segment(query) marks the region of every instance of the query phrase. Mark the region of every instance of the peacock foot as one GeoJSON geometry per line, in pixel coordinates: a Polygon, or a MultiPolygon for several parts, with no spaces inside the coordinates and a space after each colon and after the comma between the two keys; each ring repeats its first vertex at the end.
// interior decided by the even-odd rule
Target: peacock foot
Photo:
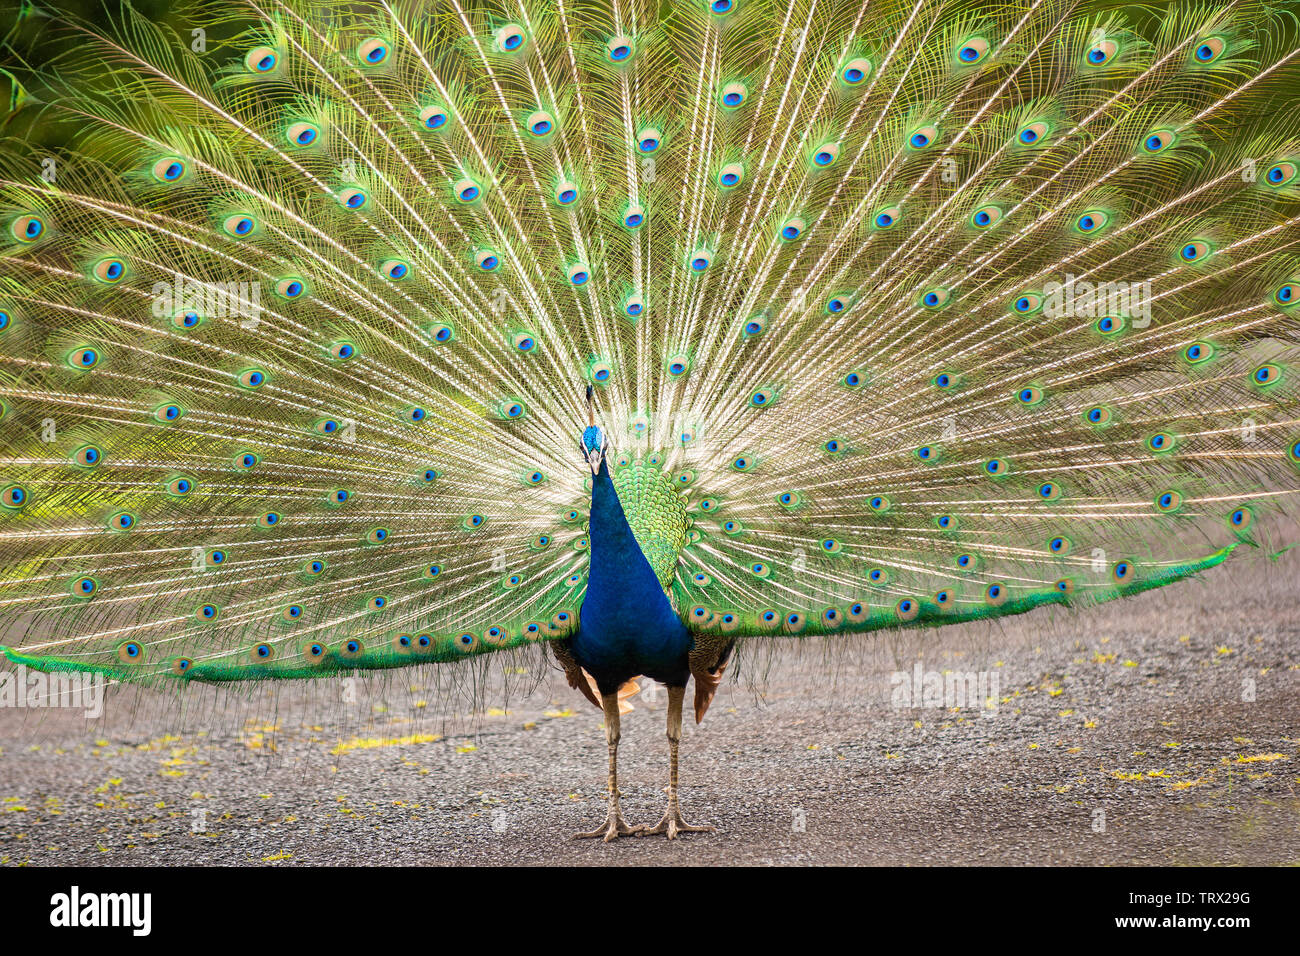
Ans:
{"type": "Polygon", "coordinates": [[[716,827],[709,825],[689,825],[683,818],[675,802],[670,804],[664,816],[653,828],[642,827],[640,835],[654,835],[664,833],[671,840],[676,838],[679,833],[698,832],[716,832],[716,827]]]}
{"type": "Polygon", "coordinates": [[[602,838],[604,842],[609,842],[621,836],[628,836],[639,835],[646,830],[646,825],[630,826],[624,819],[620,810],[615,807],[611,807],[607,820],[602,827],[592,831],[574,833],[572,839],[602,838]]]}

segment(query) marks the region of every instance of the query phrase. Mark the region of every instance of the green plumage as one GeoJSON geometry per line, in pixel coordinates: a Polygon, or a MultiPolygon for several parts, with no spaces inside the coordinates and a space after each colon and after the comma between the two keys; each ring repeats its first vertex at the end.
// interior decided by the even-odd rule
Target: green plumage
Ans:
{"type": "Polygon", "coordinates": [[[1102,3],[768,2],[483,3],[356,5],[228,0],[186,6],[173,22],[207,25],[209,45],[124,8],[101,23],[26,17],[11,39],[20,88],[0,169],[0,611],[6,656],[33,667],[100,670],[125,679],[256,680],[448,660],[573,634],[585,594],[590,471],[577,449],[590,384],[618,495],[640,548],[687,626],[699,635],[821,634],[954,622],[1124,597],[1214,567],[1241,541],[1292,541],[1300,452],[1296,304],[1300,302],[1300,32],[1286,5],[1177,3],[1159,11],[1102,3]]]}

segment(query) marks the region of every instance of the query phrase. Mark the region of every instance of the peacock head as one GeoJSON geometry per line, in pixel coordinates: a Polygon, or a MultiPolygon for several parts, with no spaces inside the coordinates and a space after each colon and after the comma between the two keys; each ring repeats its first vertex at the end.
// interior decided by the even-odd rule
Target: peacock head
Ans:
{"type": "Polygon", "coordinates": [[[583,431],[582,442],[584,456],[594,476],[598,473],[602,464],[607,446],[606,440],[602,430],[594,424],[589,426],[583,431]]]}

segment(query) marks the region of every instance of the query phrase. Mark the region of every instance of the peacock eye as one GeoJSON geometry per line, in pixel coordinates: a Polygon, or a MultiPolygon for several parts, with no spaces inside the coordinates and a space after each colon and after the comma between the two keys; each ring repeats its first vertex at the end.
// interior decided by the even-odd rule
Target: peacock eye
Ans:
{"type": "Polygon", "coordinates": [[[655,127],[647,127],[640,130],[637,134],[637,146],[640,152],[648,154],[653,152],[658,149],[662,141],[662,136],[660,130],[655,127]]]}
{"type": "Polygon", "coordinates": [[[990,47],[989,43],[985,38],[978,36],[972,36],[958,44],[954,51],[955,58],[961,65],[972,65],[980,62],[986,57],[990,47]]]}
{"type": "Polygon", "coordinates": [[[620,35],[612,38],[606,43],[606,50],[608,58],[615,63],[621,63],[627,61],[634,55],[635,47],[632,38],[625,35],[620,35]]]}
{"type": "Polygon", "coordinates": [[[389,58],[390,50],[388,43],[379,37],[371,37],[360,43],[356,49],[357,56],[366,66],[377,66],[382,64],[389,58]]]}
{"type": "Polygon", "coordinates": [[[381,273],[390,280],[399,281],[406,279],[411,274],[411,267],[406,261],[399,259],[389,259],[382,262],[380,268],[381,273]]]}
{"type": "Polygon", "coordinates": [[[719,186],[724,189],[731,189],[736,187],[742,182],[744,175],[744,169],[742,165],[738,163],[728,163],[719,171],[717,179],[719,186]]]}
{"type": "Polygon", "coordinates": [[[590,277],[590,271],[588,266],[584,263],[575,263],[567,268],[566,272],[566,276],[571,284],[575,286],[580,286],[586,284],[590,277]]]}
{"type": "Polygon", "coordinates": [[[815,148],[811,154],[810,161],[814,167],[825,168],[833,165],[838,157],[840,149],[839,144],[834,142],[826,142],[815,148]]]}
{"type": "Polygon", "coordinates": [[[1142,141],[1142,148],[1146,153],[1153,154],[1163,151],[1176,141],[1176,133],[1172,130],[1163,129],[1153,131],[1145,136],[1142,141]]]}
{"type": "Polygon", "coordinates": [[[938,136],[938,131],[936,127],[932,125],[927,125],[914,130],[908,137],[907,143],[909,147],[914,150],[919,150],[924,149],[932,145],[938,136]]]}
{"type": "Polygon", "coordinates": [[[526,35],[520,24],[509,23],[495,30],[496,45],[499,51],[514,53],[523,49],[526,44],[526,35]]]}
{"type": "Polygon", "coordinates": [[[873,218],[873,226],[878,229],[889,229],[895,226],[899,221],[901,214],[901,210],[899,206],[890,206],[877,212],[873,218]]]}
{"type": "Polygon", "coordinates": [[[865,58],[858,57],[850,60],[843,67],[840,74],[841,81],[849,86],[856,86],[860,84],[870,75],[872,68],[871,62],[865,58]]]}
{"type": "Polygon", "coordinates": [[[295,277],[287,277],[277,281],[275,288],[276,294],[282,298],[290,300],[296,299],[303,295],[306,290],[306,286],[302,279],[295,277]]]}
{"type": "Polygon", "coordinates": [[[1198,262],[1206,258],[1211,253],[1211,248],[1208,243],[1202,240],[1194,240],[1183,245],[1179,251],[1179,255],[1182,261],[1190,263],[1193,262],[1198,262]]]}
{"type": "Polygon", "coordinates": [[[1110,214],[1103,210],[1088,210],[1081,214],[1075,221],[1075,227],[1078,232],[1087,235],[1095,234],[1103,230],[1110,221],[1110,214]]]}
{"type": "Polygon", "coordinates": [[[118,282],[126,275],[126,269],[122,260],[115,258],[108,258],[99,261],[93,268],[93,275],[99,281],[106,284],[113,284],[118,282]]]}
{"type": "Polygon", "coordinates": [[[1195,48],[1192,54],[1193,61],[1198,65],[1208,65],[1218,60],[1226,49],[1225,41],[1219,37],[1208,37],[1201,41],[1195,48]]]}
{"type": "Polygon", "coordinates": [[[465,203],[471,202],[478,198],[481,194],[481,189],[472,179],[464,178],[455,183],[453,187],[453,192],[458,200],[465,203]]]}
{"type": "Polygon", "coordinates": [[[1048,137],[1051,131],[1049,125],[1043,121],[1039,121],[1027,125],[1019,130],[1016,137],[1018,143],[1025,146],[1034,145],[1041,145],[1048,137]]]}
{"type": "Polygon", "coordinates": [[[273,47],[267,46],[259,46],[249,51],[246,55],[244,61],[245,68],[250,72],[257,74],[267,74],[275,70],[280,61],[279,55],[273,47]]]}
{"type": "Polygon", "coordinates": [[[554,196],[556,202],[560,205],[571,205],[579,198],[579,190],[576,184],[568,180],[564,180],[557,185],[554,196]]]}
{"type": "Polygon", "coordinates": [[[1119,50],[1118,44],[1112,40],[1104,40],[1089,49],[1084,61],[1090,66],[1094,67],[1104,65],[1115,57],[1119,50]]]}
{"type": "Polygon", "coordinates": [[[222,229],[229,235],[236,238],[244,238],[255,233],[257,226],[256,220],[252,216],[240,213],[236,213],[228,216],[222,221],[222,229]]]}
{"type": "Polygon", "coordinates": [[[440,105],[429,105],[422,108],[418,115],[419,120],[426,129],[435,130],[443,128],[449,121],[448,111],[440,105]]]}
{"type": "Polygon", "coordinates": [[[363,190],[356,187],[349,187],[340,191],[337,198],[340,203],[347,208],[354,210],[362,208],[368,200],[368,194],[363,190]]]}
{"type": "Polygon", "coordinates": [[[725,109],[732,110],[739,108],[745,101],[748,95],[747,86],[741,82],[731,82],[723,86],[719,98],[721,106],[725,109]]]}
{"type": "Polygon", "coordinates": [[[152,175],[158,182],[171,183],[181,180],[185,175],[187,168],[185,161],[181,157],[169,156],[156,160],[151,169],[152,175]]]}
{"type": "Polygon", "coordinates": [[[10,232],[13,237],[20,242],[27,243],[34,242],[45,233],[45,222],[37,215],[24,215],[14,219],[10,225],[10,232]]]}
{"type": "Polygon", "coordinates": [[[971,224],[979,229],[986,229],[997,223],[1004,214],[1002,209],[998,206],[990,204],[982,206],[973,213],[970,219],[971,224]]]}
{"type": "Polygon", "coordinates": [[[1265,173],[1265,180],[1271,187],[1279,187],[1287,185],[1294,181],[1300,168],[1294,161],[1284,161],[1273,166],[1265,173]]]}
{"type": "Polygon", "coordinates": [[[320,133],[319,127],[309,122],[299,121],[289,125],[285,132],[286,138],[291,146],[302,147],[308,146],[316,142],[320,133]]]}
{"type": "Polygon", "coordinates": [[[635,229],[641,226],[645,220],[645,211],[643,207],[637,204],[631,204],[626,209],[623,216],[623,223],[626,228],[631,229],[635,229]]]}
{"type": "Polygon", "coordinates": [[[951,297],[949,291],[943,288],[937,288],[925,291],[921,297],[921,305],[926,308],[931,309],[941,308],[949,302],[951,297]]]}

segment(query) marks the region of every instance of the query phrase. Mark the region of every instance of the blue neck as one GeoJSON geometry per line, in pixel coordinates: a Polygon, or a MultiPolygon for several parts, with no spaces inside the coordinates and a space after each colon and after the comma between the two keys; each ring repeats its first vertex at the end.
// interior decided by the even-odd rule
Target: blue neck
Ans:
{"type": "Polygon", "coordinates": [[[678,617],[634,537],[605,463],[593,478],[589,531],[590,563],[586,595],[581,610],[579,631],[570,642],[577,661],[595,678],[603,693],[610,693],[626,680],[640,674],[675,685],[686,683],[686,655],[692,644],[691,637],[678,617]]]}

